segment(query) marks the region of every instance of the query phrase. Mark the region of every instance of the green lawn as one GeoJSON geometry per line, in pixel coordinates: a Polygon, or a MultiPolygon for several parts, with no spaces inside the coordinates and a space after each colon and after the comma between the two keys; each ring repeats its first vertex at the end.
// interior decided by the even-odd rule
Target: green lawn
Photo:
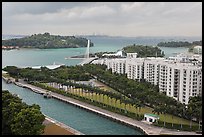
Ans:
{"type": "Polygon", "coordinates": [[[104,84],[99,81],[96,80],[95,82],[103,86],[99,88],[105,91],[112,92],[118,94],[122,94],[120,93],[119,92],[104,84]]]}
{"type": "Polygon", "coordinates": [[[2,73],[2,77],[3,76],[7,78],[10,78],[10,75],[7,73],[2,73]]]}
{"type": "MultiPolygon", "coordinates": [[[[102,94],[100,95],[95,93],[83,92],[82,93],[82,89],[78,88],[70,91],[70,93],[85,97],[105,104],[110,105],[114,107],[125,109],[125,104],[123,103],[120,104],[120,100],[117,100],[117,102],[115,98],[111,98],[113,99],[109,98],[109,100],[107,95],[104,96],[104,99],[102,94]]],[[[173,116],[169,114],[163,115],[165,114],[160,114],[159,117],[161,121],[164,121],[170,123],[175,123],[179,124],[188,125],[190,124],[190,121],[182,118],[176,117],[178,116],[173,116]]],[[[140,109],[133,106],[129,104],[126,104],[126,110],[137,114],[142,114],[140,115],[147,113],[152,113],[153,109],[149,107],[145,106],[146,107],[141,107],[140,109]]],[[[198,125],[198,123],[192,122],[192,125],[198,125]]],[[[46,85],[48,84],[43,83],[46,85]]]]}
{"type": "MultiPolygon", "coordinates": [[[[190,124],[190,121],[182,118],[176,117],[178,116],[173,116],[169,114],[163,115],[165,114],[160,114],[159,116],[160,120],[170,123],[184,124],[186,125],[190,124]]],[[[126,107],[127,111],[133,112],[139,114],[152,113],[153,109],[145,106],[146,107],[142,107],[139,111],[139,108],[136,109],[135,107],[129,104],[126,104],[126,107]]],[[[109,98],[109,102],[108,99],[108,98],[105,94],[104,98],[104,102],[103,100],[102,103],[113,106],[114,108],[115,106],[115,100],[117,99],[113,98],[109,98]],[[111,103],[112,101],[112,105],[111,103]]],[[[93,97],[92,99],[96,101],[99,101],[100,102],[99,98],[103,99],[102,98],[102,95],[99,95],[95,93],[93,93],[93,97]]],[[[124,103],[120,104],[120,100],[117,100],[116,103],[116,107],[119,108],[125,109],[125,105],[124,103]]],[[[90,98],[89,97],[89,93],[84,93],[84,97],[90,98]]],[[[191,123],[194,125],[198,125],[197,123],[193,122],[191,123]]],[[[82,94],[79,95],[82,96],[82,94]]],[[[91,94],[90,97],[91,99],[91,94]]]]}

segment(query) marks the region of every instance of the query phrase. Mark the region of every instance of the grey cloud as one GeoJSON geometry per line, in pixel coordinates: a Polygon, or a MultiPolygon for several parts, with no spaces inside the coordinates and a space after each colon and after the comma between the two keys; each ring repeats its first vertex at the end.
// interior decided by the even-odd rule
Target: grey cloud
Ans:
{"type": "Polygon", "coordinates": [[[84,6],[91,5],[94,3],[84,2],[7,2],[9,3],[4,3],[3,8],[4,9],[10,8],[8,9],[8,13],[13,14],[21,14],[23,13],[34,14],[53,13],[61,9],[68,9],[72,8],[76,6],[84,6]]]}
{"type": "Polygon", "coordinates": [[[49,30],[54,32],[65,33],[65,30],[69,30],[70,33],[81,34],[83,30],[85,34],[95,32],[95,31],[104,33],[113,34],[117,34],[117,32],[122,32],[119,34],[130,35],[141,35],[139,34],[148,35],[165,35],[169,34],[178,33],[184,35],[193,32],[192,35],[200,35],[201,30],[202,26],[202,4],[194,2],[195,3],[189,3],[155,2],[157,3],[149,2],[144,3],[122,2],[76,2],[65,2],[61,3],[56,2],[42,3],[21,3],[3,3],[2,16],[2,23],[3,33],[9,30],[14,33],[20,31],[18,32],[22,32],[26,27],[26,32],[31,34],[35,31],[49,30]],[[172,29],[174,25],[179,27],[172,29]],[[197,34],[196,31],[192,31],[192,29],[197,30],[197,34]]]}

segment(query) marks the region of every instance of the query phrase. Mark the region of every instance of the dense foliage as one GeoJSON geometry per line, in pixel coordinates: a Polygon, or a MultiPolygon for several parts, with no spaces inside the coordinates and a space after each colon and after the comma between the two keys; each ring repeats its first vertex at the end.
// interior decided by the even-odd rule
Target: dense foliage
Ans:
{"type": "Polygon", "coordinates": [[[25,78],[29,81],[45,81],[50,82],[48,81],[53,81],[61,79],[67,81],[67,80],[84,81],[88,80],[91,78],[90,74],[84,71],[82,66],[61,66],[61,67],[54,70],[51,70],[45,67],[41,67],[41,69],[34,69],[27,67],[29,68],[23,68],[21,69],[14,66],[8,66],[3,69],[8,72],[12,77],[17,78],[25,78]]]}
{"type": "MultiPolygon", "coordinates": [[[[74,48],[83,47],[87,47],[88,42],[86,38],[71,36],[66,36],[54,35],[50,35],[49,33],[46,33],[42,34],[35,34],[30,36],[17,39],[2,40],[2,46],[15,46],[27,48],[74,48]]],[[[93,46],[93,43],[90,43],[90,46],[93,46]]]]}
{"type": "Polygon", "coordinates": [[[135,45],[136,44],[128,46],[127,46],[122,49],[127,53],[134,53],[136,52],[138,57],[164,57],[165,55],[163,51],[158,47],[151,46],[135,45]]]}
{"type": "Polygon", "coordinates": [[[162,47],[187,47],[188,48],[194,45],[198,45],[202,46],[202,40],[200,41],[195,41],[191,43],[186,41],[185,42],[181,41],[175,42],[176,41],[166,42],[161,42],[157,44],[157,46],[162,47]]]}
{"type": "Polygon", "coordinates": [[[197,121],[201,121],[202,117],[202,112],[198,110],[202,110],[202,102],[199,97],[195,99],[192,98],[188,106],[187,106],[172,98],[167,96],[164,94],[159,92],[159,89],[158,85],[154,85],[144,80],[144,79],[139,82],[128,78],[124,74],[120,74],[112,73],[112,71],[106,69],[108,68],[104,65],[87,64],[83,66],[75,66],[73,67],[63,66],[54,70],[50,70],[46,68],[42,68],[39,70],[34,70],[29,68],[21,69],[11,66],[6,67],[4,70],[8,72],[14,74],[20,78],[25,78],[30,81],[54,82],[61,83],[65,85],[71,85],[76,87],[80,87],[87,90],[91,91],[95,91],[97,93],[101,93],[110,97],[118,99],[125,103],[129,102],[130,103],[140,108],[144,106],[148,106],[154,109],[154,113],[161,114],[161,113],[166,114],[170,114],[191,120],[194,119],[197,121]],[[92,78],[94,78],[103,83],[107,85],[120,93],[120,94],[105,92],[96,88],[92,88],[87,86],[83,86],[72,83],[73,80],[88,80],[92,78]]]}
{"type": "Polygon", "coordinates": [[[187,107],[187,113],[190,115],[188,115],[191,120],[194,118],[196,118],[196,121],[199,121],[199,125],[202,120],[202,97],[200,96],[196,96],[194,97],[190,97],[188,106],[187,107]]]}
{"type": "Polygon", "coordinates": [[[45,126],[43,125],[42,124],[45,118],[45,116],[41,113],[40,108],[37,104],[36,106],[35,104],[30,106],[26,104],[19,98],[15,95],[12,95],[9,91],[5,90],[2,90],[2,135],[40,135],[43,133],[45,126]]]}
{"type": "Polygon", "coordinates": [[[101,55],[106,54],[114,54],[116,52],[99,52],[95,53],[96,56],[100,58],[103,58],[103,56],[101,55]]]}

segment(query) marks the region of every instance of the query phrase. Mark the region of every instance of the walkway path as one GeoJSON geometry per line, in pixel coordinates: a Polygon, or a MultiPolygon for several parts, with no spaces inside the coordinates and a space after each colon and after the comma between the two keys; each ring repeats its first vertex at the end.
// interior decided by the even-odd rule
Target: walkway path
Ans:
{"type": "MultiPolygon", "coordinates": [[[[72,98],[68,97],[52,92],[51,93],[51,94],[53,97],[66,102],[79,106],[83,108],[94,112],[107,117],[111,118],[115,120],[122,121],[120,122],[125,123],[131,125],[135,127],[138,127],[143,130],[146,134],[151,135],[169,134],[174,135],[199,135],[194,132],[183,131],[179,131],[171,129],[169,129],[158,127],[139,121],[136,120],[119,114],[111,112],[95,106],[91,105],[87,103],[82,102],[72,98]]],[[[43,93],[44,92],[46,92],[47,91],[43,89],[29,84],[23,83],[19,81],[18,83],[20,83],[27,86],[27,87],[34,88],[39,91],[43,93]]]]}
{"type": "Polygon", "coordinates": [[[189,132],[173,130],[159,127],[153,126],[131,118],[115,113],[108,111],[92,105],[76,100],[72,98],[66,97],[62,95],[55,93],[52,92],[52,96],[59,99],[70,103],[76,105],[94,112],[111,118],[133,126],[141,128],[146,133],[149,135],[169,134],[180,135],[198,135],[194,132],[189,132]]]}

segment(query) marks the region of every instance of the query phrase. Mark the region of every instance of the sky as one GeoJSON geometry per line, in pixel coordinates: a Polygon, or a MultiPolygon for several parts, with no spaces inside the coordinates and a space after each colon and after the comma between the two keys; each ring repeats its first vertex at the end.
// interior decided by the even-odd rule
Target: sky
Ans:
{"type": "Polygon", "coordinates": [[[13,34],[30,35],[48,32],[54,35],[94,35],[127,36],[198,36],[202,36],[202,2],[2,2],[2,34],[13,34]]]}

